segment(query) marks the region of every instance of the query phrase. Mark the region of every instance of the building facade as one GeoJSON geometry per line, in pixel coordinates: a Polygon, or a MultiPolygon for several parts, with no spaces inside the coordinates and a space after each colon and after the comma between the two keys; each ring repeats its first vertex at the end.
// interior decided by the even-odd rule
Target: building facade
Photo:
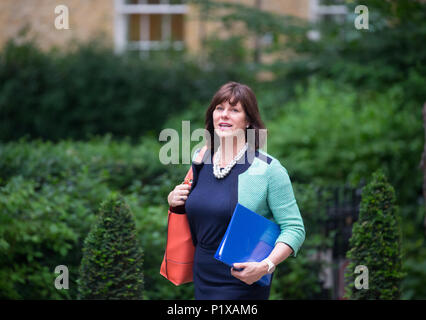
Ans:
{"type": "MultiPolygon", "coordinates": [[[[177,50],[184,48],[194,52],[200,49],[203,38],[218,32],[219,24],[204,19],[200,7],[195,1],[175,0],[0,0],[0,48],[10,39],[15,38],[24,29],[28,30],[27,35],[35,39],[41,48],[62,47],[66,46],[73,40],[79,42],[89,41],[96,37],[100,37],[117,51],[134,50],[144,52],[171,46],[177,50]]],[[[221,0],[227,2],[243,4],[280,14],[291,15],[310,20],[315,20],[325,15],[344,13],[345,7],[341,5],[324,5],[321,0],[221,0]]],[[[334,1],[339,4],[339,0],[334,1]]]]}

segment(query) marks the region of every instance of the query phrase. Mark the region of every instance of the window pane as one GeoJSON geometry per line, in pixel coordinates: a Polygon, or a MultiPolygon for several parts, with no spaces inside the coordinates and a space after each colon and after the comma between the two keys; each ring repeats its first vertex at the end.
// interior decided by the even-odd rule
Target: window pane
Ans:
{"type": "Polygon", "coordinates": [[[162,37],[162,31],[161,33],[162,23],[162,16],[158,14],[151,14],[150,16],[149,14],[150,20],[150,40],[153,41],[161,41],[162,37]]]}
{"type": "Polygon", "coordinates": [[[171,16],[172,40],[175,41],[183,41],[184,39],[184,18],[182,14],[173,14],[171,16]]]}
{"type": "Polygon", "coordinates": [[[128,16],[128,37],[129,41],[138,41],[141,39],[140,30],[140,21],[141,16],[137,14],[132,14],[128,16]]]}
{"type": "Polygon", "coordinates": [[[150,4],[160,4],[160,0],[147,0],[147,3],[150,4]]]}

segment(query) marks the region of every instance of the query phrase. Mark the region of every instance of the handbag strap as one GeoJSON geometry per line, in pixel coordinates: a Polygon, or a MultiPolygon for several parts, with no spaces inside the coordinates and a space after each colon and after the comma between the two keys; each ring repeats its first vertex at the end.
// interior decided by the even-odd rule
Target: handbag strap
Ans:
{"type": "MultiPolygon", "coordinates": [[[[185,177],[184,182],[190,186],[192,185],[192,179],[193,177],[192,164],[185,177]]],[[[207,149],[207,146],[203,146],[205,147],[201,148],[197,155],[195,159],[196,162],[200,163],[202,160],[207,149]]],[[[166,247],[164,261],[165,259],[165,269],[166,275],[168,278],[168,267],[167,254],[168,236],[168,232],[166,232],[166,247]]],[[[169,226],[170,216],[171,212],[169,210],[168,213],[168,218],[167,227],[169,226]]]]}
{"type": "MultiPolygon", "coordinates": [[[[196,156],[194,160],[194,162],[201,163],[202,160],[207,149],[207,146],[203,146],[198,152],[197,150],[196,156]]],[[[192,164],[186,175],[183,183],[186,184],[188,184],[190,186],[192,185],[193,173],[192,168],[192,164]]]]}
{"type": "Polygon", "coordinates": [[[205,152],[206,152],[207,148],[207,146],[203,146],[198,152],[194,160],[195,162],[200,163],[201,163],[202,160],[205,152]]]}

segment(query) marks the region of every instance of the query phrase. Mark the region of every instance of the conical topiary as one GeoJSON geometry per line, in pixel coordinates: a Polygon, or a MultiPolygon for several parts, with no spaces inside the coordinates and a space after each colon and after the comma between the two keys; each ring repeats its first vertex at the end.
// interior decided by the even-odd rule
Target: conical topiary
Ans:
{"type": "Polygon", "coordinates": [[[358,222],[354,223],[350,246],[350,250],[346,253],[350,262],[346,270],[346,297],[352,299],[400,299],[400,286],[402,278],[401,235],[400,219],[398,213],[398,209],[395,204],[395,193],[393,188],[388,182],[384,174],[380,171],[373,173],[372,181],[363,189],[358,222]],[[358,273],[355,273],[357,266],[364,266],[368,268],[368,275],[363,281],[368,281],[368,289],[361,281],[355,287],[355,280],[359,277],[367,275],[364,271],[367,271],[364,267],[358,267],[358,273]]]}
{"type": "Polygon", "coordinates": [[[83,255],[79,272],[81,277],[77,280],[79,299],[143,299],[143,251],[137,239],[134,219],[130,210],[123,197],[114,194],[101,204],[98,218],[84,242],[83,255]]]}

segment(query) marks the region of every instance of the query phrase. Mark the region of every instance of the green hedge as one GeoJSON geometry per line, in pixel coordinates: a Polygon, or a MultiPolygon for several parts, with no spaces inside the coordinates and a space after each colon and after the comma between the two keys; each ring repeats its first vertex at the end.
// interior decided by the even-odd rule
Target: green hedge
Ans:
{"type": "MultiPolygon", "coordinates": [[[[137,233],[144,249],[145,298],[150,299],[176,299],[193,297],[192,284],[176,287],[161,276],[158,271],[164,253],[168,191],[182,180],[189,165],[162,165],[158,158],[160,143],[148,137],[133,145],[130,141],[116,142],[110,135],[85,142],[62,141],[58,143],[24,140],[0,145],[0,209],[2,213],[0,227],[0,266],[2,294],[7,298],[73,298],[77,296],[76,285],[83,241],[89,231],[100,203],[114,190],[122,193],[135,216],[137,233]],[[70,290],[57,291],[54,287],[54,267],[61,264],[69,265],[70,274],[70,290]]],[[[422,132],[421,119],[402,108],[403,98],[398,86],[380,94],[361,92],[357,94],[349,87],[340,87],[328,82],[314,83],[306,93],[301,91],[293,104],[286,105],[279,117],[267,123],[269,129],[268,152],[277,157],[289,171],[307,231],[307,238],[298,257],[279,265],[270,298],[317,298],[321,291],[321,284],[315,275],[323,266],[312,258],[319,248],[326,249],[332,245],[329,238],[322,236],[321,229],[324,224],[323,208],[314,195],[315,187],[331,183],[337,185],[349,181],[355,182],[379,167],[383,168],[394,186],[401,211],[404,242],[402,248],[404,255],[403,268],[407,276],[402,283],[402,298],[424,298],[424,240],[421,236],[424,213],[421,201],[421,175],[415,171],[422,148],[422,132]]],[[[181,117],[168,118],[170,126],[179,129],[181,117]]],[[[202,107],[195,103],[190,107],[199,111],[202,107]]],[[[194,114],[194,119],[201,117],[194,114]]]]}
{"type": "Polygon", "coordinates": [[[136,140],[143,134],[157,134],[169,116],[185,111],[194,100],[208,103],[219,86],[230,80],[238,79],[243,82],[250,82],[255,76],[248,72],[237,72],[234,65],[223,68],[205,69],[191,56],[173,53],[166,54],[146,60],[130,55],[116,55],[99,41],[73,46],[66,52],[42,52],[35,43],[27,40],[19,44],[11,39],[0,53],[0,141],[15,140],[25,136],[56,141],[63,139],[85,139],[95,135],[111,133],[116,137],[130,137],[136,140]]]}
{"type": "MultiPolygon", "coordinates": [[[[134,215],[136,223],[136,233],[144,251],[144,299],[193,299],[193,283],[177,287],[160,275],[159,270],[164,253],[167,218],[167,194],[182,178],[187,171],[188,165],[164,166],[158,160],[159,143],[146,138],[138,145],[122,142],[116,142],[108,136],[85,142],[62,141],[56,144],[49,142],[22,140],[18,142],[0,145],[0,208],[1,212],[0,235],[1,258],[0,265],[2,299],[77,299],[78,268],[82,259],[83,242],[95,221],[99,206],[113,192],[121,192],[134,215]],[[56,265],[67,265],[69,269],[69,290],[57,290],[54,286],[56,265]]],[[[321,288],[315,273],[321,266],[308,258],[316,248],[327,241],[318,235],[321,218],[315,208],[319,206],[312,188],[294,185],[305,221],[305,225],[310,236],[298,258],[282,265],[275,278],[272,299],[299,297],[312,298],[321,288]],[[286,289],[291,282],[291,291],[286,289]]]]}
{"type": "Polygon", "coordinates": [[[81,258],[81,250],[82,242],[94,218],[88,202],[97,200],[87,195],[83,196],[87,190],[93,190],[99,198],[106,196],[106,190],[94,180],[89,179],[83,174],[78,174],[76,181],[82,180],[69,189],[65,180],[53,185],[46,185],[42,187],[35,181],[18,176],[11,178],[5,186],[0,188],[0,243],[1,250],[0,269],[0,291],[2,299],[68,299],[75,296],[75,281],[78,275],[78,262],[81,258]],[[65,265],[69,267],[70,290],[56,290],[54,286],[55,275],[54,270],[57,265],[65,265]]]}
{"type": "MultiPolygon", "coordinates": [[[[171,184],[183,175],[186,168],[171,169],[162,165],[158,159],[158,143],[154,141],[147,141],[136,146],[129,143],[114,142],[108,137],[98,138],[86,143],[66,141],[56,144],[39,141],[11,143],[0,145],[0,209],[2,213],[0,227],[0,254],[1,292],[3,298],[30,299],[46,299],[77,298],[76,283],[78,275],[78,267],[82,258],[83,242],[95,220],[99,206],[112,191],[120,190],[124,195],[137,219],[139,241],[147,248],[145,270],[154,270],[146,275],[146,298],[158,292],[157,283],[149,278],[159,272],[160,256],[165,244],[163,239],[167,214],[166,200],[171,184]],[[53,271],[57,265],[68,265],[70,274],[70,290],[57,291],[52,283],[56,276],[53,271]],[[151,210],[157,211],[156,222],[141,226],[140,222],[148,218],[144,216],[151,210]],[[157,259],[148,259],[155,252],[157,259]],[[149,231],[141,233],[141,228],[149,231]]],[[[172,292],[170,298],[178,298],[172,292]]]]}

